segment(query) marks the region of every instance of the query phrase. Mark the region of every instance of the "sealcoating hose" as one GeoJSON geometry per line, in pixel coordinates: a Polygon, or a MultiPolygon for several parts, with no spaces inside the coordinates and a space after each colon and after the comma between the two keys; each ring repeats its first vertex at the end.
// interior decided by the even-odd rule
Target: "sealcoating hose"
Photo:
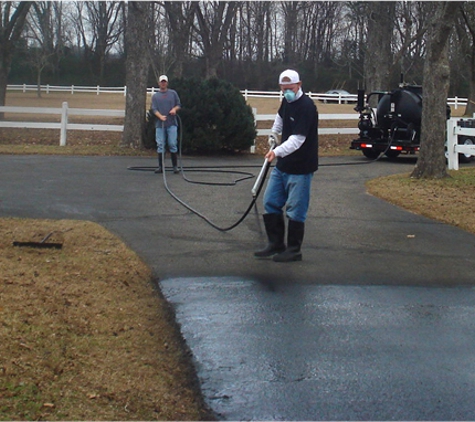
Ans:
{"type": "MultiPolygon", "coordinates": [[[[196,215],[201,218],[214,228],[220,231],[224,232],[229,231],[238,226],[247,216],[255,205],[256,201],[265,181],[265,176],[262,181],[258,187],[256,195],[254,196],[247,209],[238,221],[228,227],[221,227],[217,225],[204,215],[179,198],[169,187],[167,182],[166,173],[164,165],[164,154],[162,154],[162,168],[164,169],[163,174],[163,180],[165,188],[167,191],[173,198],[187,209],[196,215]]],[[[250,178],[246,177],[235,181],[232,185],[238,182],[250,178]]],[[[193,183],[207,184],[211,183],[195,182],[193,183]]],[[[221,172],[220,170],[216,170],[217,172],[221,172]]],[[[251,177],[255,177],[252,174],[251,177]]]]}
{"type": "MultiPolygon", "coordinates": [[[[260,172],[252,189],[252,199],[248,207],[242,216],[233,225],[226,227],[221,227],[212,222],[211,220],[178,197],[170,188],[167,183],[165,161],[165,150],[161,155],[161,166],[163,170],[163,178],[164,186],[171,197],[191,212],[201,218],[216,230],[224,232],[232,230],[240,224],[247,216],[254,206],[257,213],[256,201],[262,189],[271,165],[266,158],[261,168],[260,172]]],[[[184,180],[190,183],[218,186],[233,186],[242,181],[255,177],[253,173],[234,170],[223,170],[227,168],[258,168],[254,165],[244,166],[223,166],[187,167],[187,172],[208,172],[238,174],[243,176],[231,182],[224,183],[210,182],[194,181],[187,178],[182,163],[182,132],[180,129],[179,140],[179,165],[180,171],[184,180]]],[[[368,162],[348,162],[328,164],[320,164],[319,167],[343,166],[358,165],[366,165],[378,161],[380,157],[368,162]]],[[[129,166],[127,170],[144,171],[151,171],[157,167],[143,166],[129,166]]],[[[179,115],[175,115],[181,128],[181,119],[179,115]]],[[[392,142],[392,139],[388,146],[388,150],[392,142]]],[[[162,128],[164,128],[164,122],[162,122],[162,128]]],[[[275,146],[274,144],[271,149],[275,146]]]]}
{"type": "MultiPolygon", "coordinates": [[[[238,226],[247,216],[255,205],[258,197],[264,184],[267,173],[271,164],[266,161],[263,166],[264,173],[258,186],[254,185],[253,197],[248,207],[242,216],[235,223],[228,227],[221,227],[217,225],[204,215],[192,207],[176,195],[170,188],[167,183],[165,162],[165,150],[161,155],[161,166],[163,170],[163,178],[164,186],[168,193],[178,202],[187,209],[205,221],[215,229],[224,232],[229,231],[238,226]]],[[[242,181],[255,177],[253,173],[234,170],[224,170],[225,168],[248,167],[256,168],[256,166],[227,166],[204,167],[188,167],[186,171],[192,171],[209,172],[239,174],[243,176],[236,179],[232,182],[222,183],[195,181],[191,180],[186,177],[184,168],[182,164],[182,131],[180,131],[179,140],[179,166],[183,179],[190,183],[219,186],[233,186],[242,181]]],[[[143,171],[156,169],[153,167],[128,167],[129,170],[134,170],[143,171]]],[[[179,115],[176,116],[181,127],[181,121],[179,115]]],[[[164,128],[164,124],[162,121],[162,128],[164,128]]]]}

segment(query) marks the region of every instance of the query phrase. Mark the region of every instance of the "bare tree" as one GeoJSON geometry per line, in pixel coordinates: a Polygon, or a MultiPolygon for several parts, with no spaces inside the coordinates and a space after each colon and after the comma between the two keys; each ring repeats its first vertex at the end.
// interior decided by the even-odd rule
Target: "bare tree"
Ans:
{"type": "Polygon", "coordinates": [[[395,16],[395,2],[391,1],[387,2],[374,1],[376,2],[368,2],[368,18],[367,41],[367,47],[365,55],[365,83],[367,91],[382,90],[388,90],[390,87],[390,68],[393,62],[392,57],[391,44],[393,32],[395,16]]]}
{"type": "Polygon", "coordinates": [[[169,36],[170,40],[169,53],[174,62],[174,73],[176,77],[181,77],[183,73],[183,67],[185,59],[185,52],[189,50],[188,46],[190,42],[192,25],[194,18],[194,7],[193,2],[189,1],[167,1],[163,3],[167,15],[169,27],[169,36]]]}
{"type": "Polygon", "coordinates": [[[409,74],[410,72],[421,75],[425,50],[425,41],[424,34],[427,32],[428,22],[427,16],[430,11],[430,2],[397,2],[396,7],[395,32],[392,43],[394,52],[393,61],[390,70],[390,80],[395,80],[397,76],[395,73],[409,74]]]}
{"type": "Polygon", "coordinates": [[[340,66],[345,66],[346,62],[353,70],[357,70],[362,79],[364,79],[364,64],[367,45],[366,39],[368,32],[368,20],[367,3],[363,2],[345,2],[341,14],[337,12],[331,20],[333,28],[332,35],[327,42],[326,53],[324,63],[329,63],[333,61],[340,66]],[[335,43],[335,38],[340,41],[335,43]]]}
{"type": "Polygon", "coordinates": [[[469,61],[469,87],[470,87],[465,114],[472,117],[475,112],[475,4],[472,2],[464,2],[464,5],[462,9],[462,14],[469,37],[464,37],[466,32],[464,31],[460,38],[465,38],[468,40],[466,50],[466,55],[469,61]]]}
{"type": "MultiPolygon", "coordinates": [[[[5,105],[7,84],[12,61],[12,57],[16,44],[20,38],[26,22],[26,18],[33,3],[32,1],[24,1],[20,2],[15,6],[14,2],[6,1],[1,1],[0,4],[0,106],[5,105]]],[[[0,112],[0,119],[4,119],[4,114],[0,112]]]]}
{"type": "Polygon", "coordinates": [[[92,75],[96,78],[96,83],[101,84],[104,77],[105,64],[110,51],[122,35],[124,30],[123,18],[125,3],[118,1],[87,1],[85,2],[76,2],[76,12],[73,19],[75,23],[78,34],[78,38],[81,42],[84,53],[85,62],[90,66],[92,75]]]}
{"type": "MultiPolygon", "coordinates": [[[[167,20],[166,11],[164,7],[164,2],[156,1],[151,3],[150,30],[149,50],[143,53],[148,54],[157,85],[160,74],[168,74],[173,64],[173,59],[170,53],[170,26],[167,20]]],[[[181,54],[186,54],[186,50],[181,54]]]]}
{"type": "Polygon", "coordinates": [[[232,60],[234,59],[240,62],[248,62],[254,60],[257,62],[269,61],[271,56],[270,53],[270,34],[271,30],[270,23],[270,14],[273,6],[272,2],[259,2],[246,1],[239,2],[236,11],[236,19],[234,19],[230,32],[230,47],[227,52],[227,59],[232,60]]]}
{"type": "Polygon", "coordinates": [[[235,16],[235,11],[237,7],[237,2],[218,1],[214,2],[194,2],[197,21],[197,25],[195,25],[195,31],[198,35],[198,42],[201,47],[206,65],[205,78],[217,77],[217,69],[222,59],[224,49],[229,37],[229,29],[235,16]]]}
{"type": "Polygon", "coordinates": [[[126,111],[123,135],[120,145],[122,147],[141,147],[145,126],[146,101],[147,89],[147,81],[149,65],[149,55],[145,53],[149,49],[149,44],[151,6],[151,2],[129,1],[127,5],[127,18],[125,40],[127,60],[126,61],[126,83],[127,87],[126,102],[126,111]]]}
{"type": "Polygon", "coordinates": [[[27,23],[28,33],[28,38],[31,40],[30,51],[27,56],[27,60],[33,67],[36,71],[37,79],[37,91],[39,98],[41,95],[41,85],[42,73],[44,69],[50,67],[54,72],[63,53],[65,39],[63,29],[62,2],[39,1],[35,1],[31,10],[30,17],[27,23]]]}
{"type": "Polygon", "coordinates": [[[233,67],[233,72],[239,72],[243,81],[247,86],[250,82],[256,86],[262,86],[262,81],[266,78],[267,74],[268,64],[273,60],[272,39],[272,18],[275,13],[275,7],[274,2],[260,2],[247,1],[243,2],[239,2],[236,12],[236,16],[230,29],[229,43],[230,45],[226,52],[226,59],[233,67]]]}
{"type": "Polygon", "coordinates": [[[450,81],[450,70],[448,60],[448,42],[453,26],[455,16],[461,6],[460,2],[445,1],[443,2],[433,2],[434,12],[431,19],[428,34],[427,49],[424,67],[423,84],[423,103],[421,129],[421,145],[420,154],[416,165],[411,175],[414,178],[442,178],[447,176],[445,153],[446,129],[446,115],[447,99],[450,81]]]}
{"type": "Polygon", "coordinates": [[[299,39],[298,35],[300,12],[302,6],[301,2],[286,1],[281,2],[285,25],[284,30],[283,62],[289,66],[295,66],[299,60],[299,52],[298,47],[299,39]]]}

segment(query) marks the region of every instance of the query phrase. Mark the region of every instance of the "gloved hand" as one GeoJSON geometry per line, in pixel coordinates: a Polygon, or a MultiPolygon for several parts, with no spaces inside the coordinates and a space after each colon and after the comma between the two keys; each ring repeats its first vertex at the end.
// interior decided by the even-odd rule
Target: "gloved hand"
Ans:
{"type": "Polygon", "coordinates": [[[268,144],[270,148],[276,147],[276,146],[280,145],[280,139],[278,134],[274,132],[273,132],[269,135],[268,140],[268,144]]]}

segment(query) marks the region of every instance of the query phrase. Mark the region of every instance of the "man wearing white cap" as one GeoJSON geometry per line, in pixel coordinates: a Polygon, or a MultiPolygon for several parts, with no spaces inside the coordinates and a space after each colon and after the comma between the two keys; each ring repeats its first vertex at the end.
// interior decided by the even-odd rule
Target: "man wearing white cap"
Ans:
{"type": "Polygon", "coordinates": [[[181,106],[180,98],[175,90],[168,88],[168,77],[162,74],[159,78],[159,91],[152,96],[152,102],[151,107],[154,114],[157,118],[156,124],[156,137],[158,157],[158,167],[155,173],[161,173],[163,159],[165,152],[165,146],[167,142],[170,151],[173,169],[174,173],[178,173],[177,158],[178,145],[177,138],[177,134],[178,128],[176,115],[181,106]]]}
{"type": "Polygon", "coordinates": [[[301,247],[303,240],[305,222],[309,205],[311,181],[314,173],[318,168],[318,112],[313,100],[304,93],[301,87],[302,83],[298,74],[295,70],[287,69],[279,75],[279,85],[284,95],[272,128],[272,133],[269,138],[269,145],[279,145],[268,152],[265,157],[270,163],[277,157],[277,162],[271,173],[264,195],[264,220],[268,242],[267,246],[263,249],[254,253],[257,258],[273,257],[274,262],[302,261],[301,247]],[[287,245],[285,241],[285,229],[284,210],[288,220],[287,245]],[[280,133],[282,142],[277,141],[280,133]]]}

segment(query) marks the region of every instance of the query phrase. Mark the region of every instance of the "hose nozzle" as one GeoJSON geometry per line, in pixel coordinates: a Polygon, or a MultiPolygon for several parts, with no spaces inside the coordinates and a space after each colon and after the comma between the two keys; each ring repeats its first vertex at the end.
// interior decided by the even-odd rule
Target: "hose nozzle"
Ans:
{"type": "MultiPolygon", "coordinates": [[[[254,185],[251,191],[253,198],[256,198],[267,173],[270,163],[266,158],[261,169],[254,185]]],[[[272,137],[269,137],[268,143],[269,141],[270,150],[273,150],[277,145],[277,140],[272,137]]]]}

